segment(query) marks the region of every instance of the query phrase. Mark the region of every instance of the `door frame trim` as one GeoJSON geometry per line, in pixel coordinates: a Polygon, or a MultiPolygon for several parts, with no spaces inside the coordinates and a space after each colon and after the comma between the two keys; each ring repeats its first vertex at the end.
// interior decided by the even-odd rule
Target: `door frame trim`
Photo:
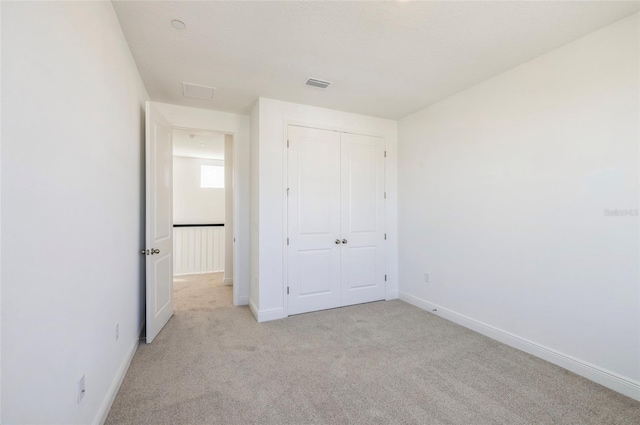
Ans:
{"type": "MultiPolygon", "coordinates": [[[[283,149],[283,174],[282,189],[284,194],[283,199],[283,235],[282,239],[283,259],[283,317],[289,317],[289,310],[287,288],[289,283],[288,274],[288,247],[287,243],[288,233],[288,198],[287,194],[289,161],[288,160],[288,149],[287,145],[289,132],[289,126],[295,126],[307,128],[353,134],[372,137],[378,137],[384,139],[384,148],[386,152],[388,148],[387,135],[373,132],[369,133],[339,126],[304,121],[285,119],[283,123],[284,130],[282,143],[283,149]]],[[[383,171],[384,192],[388,191],[388,182],[387,163],[385,159],[383,171]]],[[[388,228],[387,217],[388,211],[386,199],[384,205],[384,231],[386,234],[388,228]]],[[[387,276],[389,272],[387,263],[389,258],[388,246],[385,244],[385,272],[387,276]]],[[[385,280],[385,294],[388,294],[388,282],[385,280]]]]}

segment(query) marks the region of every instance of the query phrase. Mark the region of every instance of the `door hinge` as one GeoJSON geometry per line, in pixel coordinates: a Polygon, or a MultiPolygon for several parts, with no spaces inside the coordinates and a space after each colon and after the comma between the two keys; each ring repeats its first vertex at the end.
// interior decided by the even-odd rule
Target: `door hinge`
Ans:
{"type": "Polygon", "coordinates": [[[384,154],[385,159],[387,156],[387,152],[385,149],[384,154]]]}
{"type": "Polygon", "coordinates": [[[289,148],[290,144],[289,140],[287,140],[287,148],[289,148]]]}
{"type": "Polygon", "coordinates": [[[287,245],[289,245],[289,239],[287,236],[287,245]]]}
{"type": "Polygon", "coordinates": [[[384,193],[384,199],[388,198],[387,197],[387,195],[385,191],[384,193]]]}
{"type": "Polygon", "coordinates": [[[387,275],[385,275],[385,283],[387,280],[387,275]]]}
{"type": "Polygon", "coordinates": [[[287,194],[287,198],[289,195],[289,190],[291,189],[287,188],[286,190],[287,194]]]}
{"type": "Polygon", "coordinates": [[[287,294],[289,294],[290,293],[289,288],[288,286],[287,288],[287,294]]]}
{"type": "Polygon", "coordinates": [[[387,235],[385,232],[384,236],[384,240],[387,240],[387,235]]]}

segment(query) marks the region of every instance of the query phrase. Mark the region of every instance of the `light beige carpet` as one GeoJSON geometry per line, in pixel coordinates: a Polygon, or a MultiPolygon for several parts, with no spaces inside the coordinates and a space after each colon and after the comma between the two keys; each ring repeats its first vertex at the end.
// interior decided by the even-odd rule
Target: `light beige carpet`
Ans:
{"type": "Polygon", "coordinates": [[[492,340],[400,301],[380,302],[296,316],[277,321],[257,324],[247,307],[231,307],[227,301],[217,299],[224,292],[211,288],[176,284],[176,315],[151,345],[140,345],[107,420],[107,424],[498,424],[640,424],[640,403],[616,393],[558,367],[492,340]]]}
{"type": "Polygon", "coordinates": [[[224,273],[219,273],[211,273],[176,276],[174,279],[174,311],[178,314],[189,311],[210,310],[223,307],[233,307],[233,301],[232,286],[223,286],[224,273]]]}

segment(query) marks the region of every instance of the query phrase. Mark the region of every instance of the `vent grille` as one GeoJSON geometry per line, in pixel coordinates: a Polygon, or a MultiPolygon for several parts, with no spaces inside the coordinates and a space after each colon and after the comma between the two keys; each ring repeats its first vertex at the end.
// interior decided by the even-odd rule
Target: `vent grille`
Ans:
{"type": "Polygon", "coordinates": [[[312,78],[308,78],[306,82],[305,83],[306,86],[308,86],[316,88],[325,89],[331,85],[332,83],[330,82],[312,78]]]}
{"type": "Polygon", "coordinates": [[[205,100],[213,100],[216,88],[198,85],[183,82],[183,96],[187,97],[205,100]]]}

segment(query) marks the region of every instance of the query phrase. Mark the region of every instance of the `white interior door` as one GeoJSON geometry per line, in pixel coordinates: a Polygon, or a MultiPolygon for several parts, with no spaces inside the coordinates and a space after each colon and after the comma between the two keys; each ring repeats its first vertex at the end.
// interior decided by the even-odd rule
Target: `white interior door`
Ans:
{"type": "Polygon", "coordinates": [[[331,308],[340,306],[340,252],[341,244],[335,242],[340,240],[340,132],[293,126],[288,126],[288,284],[289,288],[288,315],[331,308]]]}
{"type": "Polygon", "coordinates": [[[144,252],[146,256],[146,343],[152,342],[173,314],[173,250],[172,173],[172,129],[168,123],[150,102],[146,102],[146,248],[144,252]]]}
{"type": "Polygon", "coordinates": [[[341,302],[343,306],[385,299],[385,260],[384,199],[385,195],[384,180],[384,138],[345,133],[341,133],[341,235],[342,239],[341,252],[341,302]]]}

